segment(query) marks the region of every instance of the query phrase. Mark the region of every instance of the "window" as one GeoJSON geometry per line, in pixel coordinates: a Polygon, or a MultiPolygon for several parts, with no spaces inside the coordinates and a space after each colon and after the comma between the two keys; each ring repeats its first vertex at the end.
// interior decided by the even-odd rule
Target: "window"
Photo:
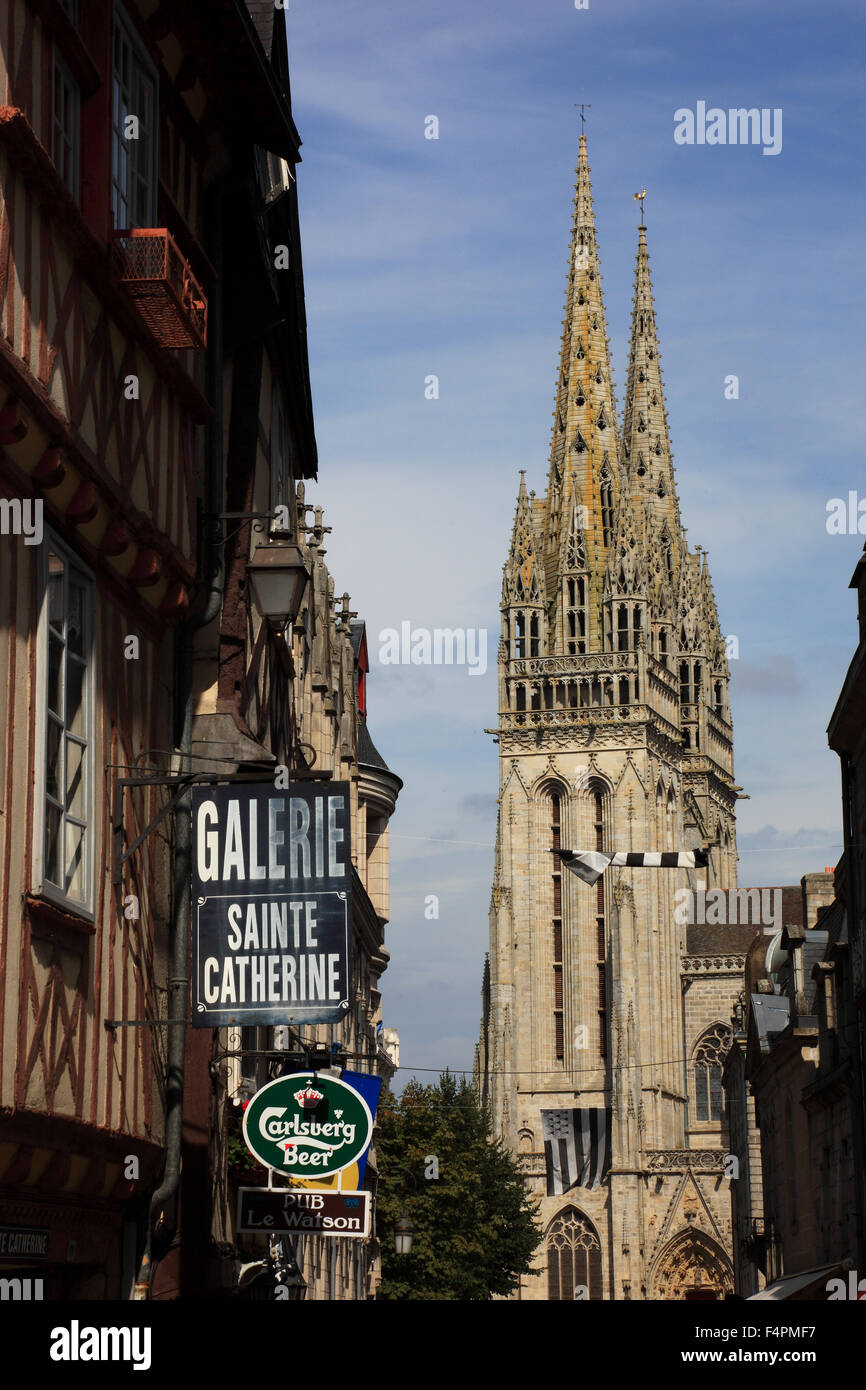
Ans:
{"type": "Polygon", "coordinates": [[[553,1000],[554,1026],[554,1050],[556,1061],[564,1061],[563,984],[561,862],[558,852],[561,847],[561,803],[559,793],[554,790],[551,796],[551,841],[553,870],[552,874],[553,890],[553,1000]]]}
{"type": "Polygon", "coordinates": [[[53,538],[46,544],[43,606],[41,624],[41,670],[40,691],[43,749],[41,890],[89,912],[92,906],[92,771],[93,763],[92,702],[93,668],[92,644],[94,588],[91,578],[53,538]]]}
{"type": "Polygon", "coordinates": [[[695,1075],[696,1115],[697,1121],[719,1121],[722,1117],[722,1064],[729,1045],[730,1031],[723,1025],[719,1024],[712,1028],[701,1041],[696,1053],[694,1067],[695,1075]]]}
{"type": "Polygon", "coordinates": [[[55,48],[53,62],[52,110],[52,159],[65,186],[77,202],[79,198],[80,106],[79,89],[60,55],[55,48]]]}
{"type": "Polygon", "coordinates": [[[524,613],[517,613],[514,618],[514,628],[513,647],[515,659],[523,659],[526,655],[526,621],[524,613]]]}
{"type": "MultiPolygon", "coordinates": [[[[602,874],[596,884],[596,938],[598,1049],[600,1057],[604,1059],[607,1055],[607,1010],[606,985],[605,917],[604,879],[602,874]]],[[[593,797],[595,848],[598,852],[604,852],[604,806],[602,793],[594,789],[593,797]]]]}
{"type": "Polygon", "coordinates": [[[568,1207],[555,1218],[549,1229],[546,1244],[548,1279],[548,1300],[553,1301],[574,1301],[576,1288],[580,1286],[586,1289],[589,1300],[597,1301],[603,1298],[601,1244],[592,1223],[576,1208],[568,1207]]]}
{"type": "Polygon", "coordinates": [[[600,498],[602,517],[603,545],[609,546],[613,538],[614,512],[613,485],[612,475],[608,463],[604,462],[600,476],[600,498]]]}
{"type": "Polygon", "coordinates": [[[115,228],[122,229],[153,226],[156,220],[156,192],[158,161],[158,119],[157,82],[155,70],[127,21],[120,11],[116,11],[113,57],[112,110],[112,209],[115,228]]]}
{"type": "Polygon", "coordinates": [[[272,202],[291,187],[293,176],[288,162],[282,157],[261,147],[255,146],[255,165],[261,193],[266,205],[272,202]]]}

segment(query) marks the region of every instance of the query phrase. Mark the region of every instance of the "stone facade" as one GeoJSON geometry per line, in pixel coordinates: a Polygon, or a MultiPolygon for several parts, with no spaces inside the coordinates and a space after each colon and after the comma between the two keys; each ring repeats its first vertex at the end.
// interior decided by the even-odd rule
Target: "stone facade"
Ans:
{"type": "Polygon", "coordinates": [[[626,399],[620,426],[611,377],[585,138],[581,136],[548,489],[539,499],[520,482],[511,547],[504,573],[499,661],[499,814],[483,1018],[476,1073],[499,1135],[522,1157],[546,1233],[534,1263],[538,1276],[523,1279],[519,1298],[567,1299],[582,1285],[591,1299],[717,1298],[733,1287],[729,1185],[725,1178],[720,1076],[733,1003],[741,986],[747,940],[741,927],[687,925],[676,891],[736,887],[735,787],[726,655],[705,554],[690,550],[680,521],[660,367],[645,229],[640,227],[626,399]],[[612,1170],[601,1186],[547,1197],[541,1110],[607,1107],[613,1109],[612,1170]],[[593,888],[562,871],[557,848],[653,851],[709,847],[709,869],[612,868],[593,888]]]}

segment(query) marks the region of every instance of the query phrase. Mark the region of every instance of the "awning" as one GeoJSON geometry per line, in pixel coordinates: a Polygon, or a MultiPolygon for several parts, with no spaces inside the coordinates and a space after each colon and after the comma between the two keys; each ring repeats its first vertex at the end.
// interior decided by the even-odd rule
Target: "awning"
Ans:
{"type": "Polygon", "coordinates": [[[831,1277],[844,1277],[842,1266],[839,1262],[826,1266],[813,1268],[775,1281],[756,1294],[749,1297],[746,1301],[780,1301],[802,1297],[806,1300],[816,1301],[821,1298],[826,1299],[826,1285],[831,1277]],[[811,1294],[805,1292],[815,1286],[811,1294]]]}

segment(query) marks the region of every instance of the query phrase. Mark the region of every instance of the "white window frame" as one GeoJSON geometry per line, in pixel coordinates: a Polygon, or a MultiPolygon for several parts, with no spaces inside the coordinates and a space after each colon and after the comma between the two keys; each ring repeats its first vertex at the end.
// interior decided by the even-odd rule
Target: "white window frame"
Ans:
{"type": "MultiPolygon", "coordinates": [[[[156,69],[131,22],[121,7],[117,5],[114,12],[114,28],[112,34],[111,73],[111,165],[110,174],[112,214],[115,230],[139,227],[152,227],[156,225],[159,164],[159,81],[156,69]],[[137,65],[140,77],[150,82],[152,90],[151,131],[142,133],[143,145],[147,150],[150,166],[147,181],[147,204],[141,221],[136,219],[134,209],[134,193],[130,192],[131,164],[129,160],[129,142],[123,140],[119,115],[115,111],[115,92],[117,84],[116,46],[119,36],[126,44],[130,53],[131,61],[137,65]],[[127,158],[127,180],[122,192],[118,172],[124,153],[127,158]],[[128,211],[128,216],[120,221],[120,197],[128,211]]],[[[131,109],[125,114],[142,115],[131,109]]]]}
{"type": "MultiPolygon", "coordinates": [[[[96,825],[95,820],[95,700],[96,678],[95,642],[96,587],[93,575],[69,548],[47,531],[41,549],[39,569],[40,610],[37,631],[36,698],[37,703],[32,877],[35,893],[92,922],[95,918],[94,882],[96,825]],[[84,827],[84,866],[82,874],[84,893],[81,899],[68,895],[62,886],[48,879],[45,871],[46,857],[47,764],[49,631],[48,604],[48,556],[55,551],[83,583],[85,593],[84,618],[85,626],[86,686],[83,702],[86,748],[82,763],[85,779],[82,823],[84,827]]],[[[65,847],[66,811],[62,809],[60,833],[65,847]]],[[[66,677],[64,638],[64,699],[66,677]]]]}
{"type": "Polygon", "coordinates": [[[65,186],[77,203],[80,203],[80,156],[81,144],[80,89],[55,44],[53,55],[51,98],[52,107],[51,126],[52,159],[65,186]],[[71,110],[71,129],[67,130],[64,122],[57,109],[56,92],[58,76],[69,94],[71,110]],[[61,168],[60,145],[67,141],[69,148],[71,169],[61,168]]]}

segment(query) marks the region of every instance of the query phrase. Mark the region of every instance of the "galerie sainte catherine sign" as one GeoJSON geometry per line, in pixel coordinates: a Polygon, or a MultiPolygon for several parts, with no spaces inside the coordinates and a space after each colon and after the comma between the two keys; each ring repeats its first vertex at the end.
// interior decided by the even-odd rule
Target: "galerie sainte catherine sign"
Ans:
{"type": "Polygon", "coordinates": [[[193,787],[192,901],[194,924],[194,1026],[211,1027],[230,1024],[337,1023],[348,1008],[350,971],[351,907],[350,784],[307,781],[279,791],[269,782],[193,787]]]}

